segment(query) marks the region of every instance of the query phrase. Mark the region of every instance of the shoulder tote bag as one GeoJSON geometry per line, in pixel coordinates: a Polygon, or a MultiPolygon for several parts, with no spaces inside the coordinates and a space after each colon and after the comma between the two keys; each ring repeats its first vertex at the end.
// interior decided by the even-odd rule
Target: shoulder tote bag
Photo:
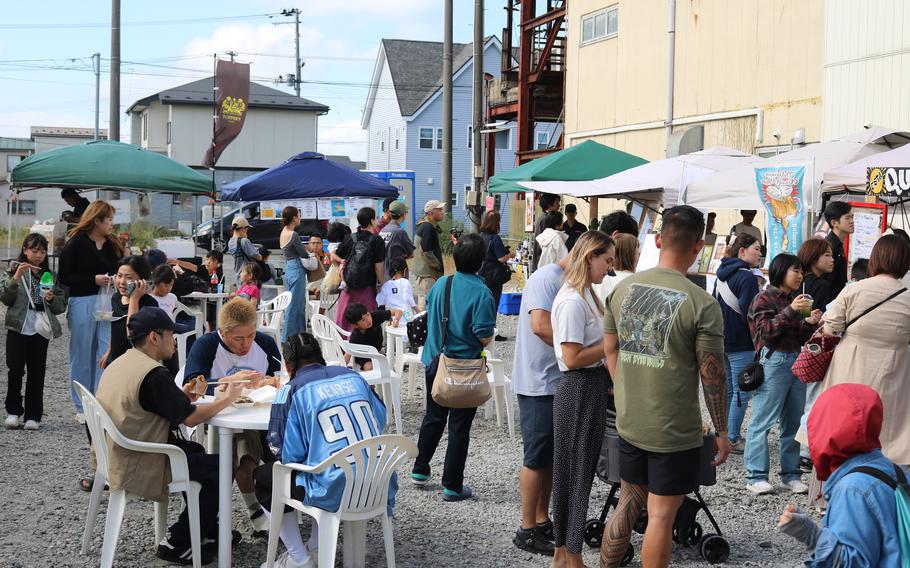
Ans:
{"type": "Polygon", "coordinates": [[[486,358],[482,357],[477,359],[458,359],[447,356],[445,352],[453,276],[448,276],[445,286],[444,311],[442,322],[441,352],[438,358],[438,365],[431,393],[433,400],[441,406],[449,408],[475,408],[485,403],[491,397],[491,389],[487,374],[486,358]]]}
{"type": "MultiPolygon", "coordinates": [[[[804,383],[809,384],[819,382],[825,378],[836,348],[842,336],[825,336],[821,327],[812,336],[807,343],[803,345],[792,367],[792,373],[804,383]]],[[[902,288],[890,296],[870,307],[857,316],[846,323],[844,331],[859,319],[907,290],[906,288],[902,288]]]]}

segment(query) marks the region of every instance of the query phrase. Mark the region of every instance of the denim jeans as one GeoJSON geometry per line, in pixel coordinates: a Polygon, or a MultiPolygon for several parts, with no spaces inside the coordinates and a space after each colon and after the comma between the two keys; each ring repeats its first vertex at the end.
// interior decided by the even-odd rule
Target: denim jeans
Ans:
{"type": "Polygon", "coordinates": [[[70,297],[68,305],[67,318],[70,333],[69,354],[71,393],[77,413],[82,413],[82,406],[73,383],[80,383],[92,393],[96,392],[100,380],[101,372],[98,366],[101,356],[107,351],[110,341],[110,322],[96,321],[94,313],[96,305],[97,296],[70,297]]]}
{"type": "Polygon", "coordinates": [[[769,459],[768,432],[780,420],[780,476],[783,483],[800,479],[801,473],[799,468],[800,448],[794,438],[798,430],[805,402],[806,392],[805,385],[792,374],[791,368],[798,353],[784,353],[776,352],[767,359],[767,348],[762,353],[762,361],[764,369],[764,382],[754,393],[752,398],[753,404],[752,415],[746,438],[744,461],[747,472],[747,479],[749,483],[769,480],[769,459]]]}
{"type": "MultiPolygon", "coordinates": [[[[809,413],[816,399],[821,392],[822,381],[806,385],[806,400],[805,402],[803,416],[807,416],[809,413]]],[[[801,445],[800,456],[809,460],[810,456],[809,449],[807,445],[801,445]]]]}
{"type": "Polygon", "coordinates": [[[740,439],[742,425],[747,408],[752,395],[751,391],[743,392],[738,389],[738,376],[741,370],[754,359],[754,351],[725,352],[725,363],[728,387],[727,391],[728,413],[728,436],[731,442],[736,442],[740,439]]]}
{"type": "Polygon", "coordinates": [[[308,297],[306,271],[299,259],[288,260],[285,267],[284,278],[286,289],[292,292],[291,301],[283,314],[282,342],[295,335],[307,331],[307,303],[308,297]]]}

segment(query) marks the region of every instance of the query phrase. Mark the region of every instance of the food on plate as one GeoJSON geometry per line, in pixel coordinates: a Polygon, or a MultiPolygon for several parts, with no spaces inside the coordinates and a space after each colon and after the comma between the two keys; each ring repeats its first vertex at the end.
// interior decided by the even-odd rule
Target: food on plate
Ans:
{"type": "Polygon", "coordinates": [[[239,396],[234,402],[234,404],[239,404],[243,405],[250,404],[254,404],[254,402],[250,397],[246,396],[239,396]]]}

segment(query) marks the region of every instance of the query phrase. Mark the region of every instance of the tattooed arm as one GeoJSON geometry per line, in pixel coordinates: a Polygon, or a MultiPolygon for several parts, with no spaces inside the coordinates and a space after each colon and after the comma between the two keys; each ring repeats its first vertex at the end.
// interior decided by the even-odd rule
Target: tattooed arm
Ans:
{"type": "Polygon", "coordinates": [[[705,404],[709,412],[716,431],[716,437],[715,441],[717,452],[717,458],[713,465],[720,465],[725,461],[729,453],[730,445],[727,435],[727,419],[728,415],[727,400],[727,377],[721,353],[699,351],[697,354],[705,404]]]}

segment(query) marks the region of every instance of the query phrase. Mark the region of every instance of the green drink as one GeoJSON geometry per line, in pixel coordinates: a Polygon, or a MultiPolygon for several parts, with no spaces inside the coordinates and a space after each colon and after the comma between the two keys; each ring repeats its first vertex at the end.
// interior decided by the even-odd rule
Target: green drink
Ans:
{"type": "Polygon", "coordinates": [[[804,317],[810,317],[812,310],[812,303],[813,299],[811,295],[807,294],[802,294],[803,298],[809,302],[809,307],[800,310],[800,314],[804,317]]]}

